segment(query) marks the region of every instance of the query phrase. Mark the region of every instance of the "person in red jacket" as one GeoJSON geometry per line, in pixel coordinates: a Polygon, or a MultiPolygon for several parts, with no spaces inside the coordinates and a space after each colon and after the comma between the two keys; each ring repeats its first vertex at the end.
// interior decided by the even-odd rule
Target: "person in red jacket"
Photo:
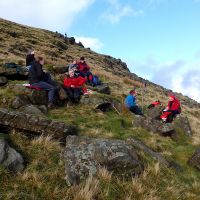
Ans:
{"type": "Polygon", "coordinates": [[[93,76],[91,72],[90,73],[90,68],[86,62],[84,57],[81,57],[80,60],[80,62],[78,62],[78,66],[77,69],[79,73],[82,77],[87,77],[87,82],[90,84],[92,84],[93,76]]]}
{"type": "Polygon", "coordinates": [[[171,94],[167,95],[169,96],[169,100],[168,105],[163,111],[163,114],[159,117],[161,118],[163,122],[172,122],[173,119],[176,115],[181,113],[181,106],[179,100],[174,96],[176,95],[171,94]]]}
{"type": "Polygon", "coordinates": [[[84,95],[87,94],[87,89],[84,87],[82,86],[85,84],[86,80],[86,78],[80,76],[76,77],[73,70],[70,70],[69,73],[69,77],[65,78],[64,79],[64,85],[63,83],[64,87],[65,91],[66,91],[69,98],[73,103],[77,103],[81,100],[80,99],[82,92],[84,95]]]}

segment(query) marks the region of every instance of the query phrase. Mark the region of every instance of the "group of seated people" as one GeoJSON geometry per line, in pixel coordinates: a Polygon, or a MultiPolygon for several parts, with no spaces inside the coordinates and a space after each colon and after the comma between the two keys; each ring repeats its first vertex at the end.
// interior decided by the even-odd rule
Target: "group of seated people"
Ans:
{"type": "MultiPolygon", "coordinates": [[[[176,115],[181,113],[181,107],[180,102],[176,97],[174,94],[170,93],[168,94],[169,100],[167,107],[165,108],[160,116],[160,120],[161,119],[163,123],[172,122],[173,119],[176,115]]],[[[132,112],[137,115],[143,115],[143,114],[141,110],[137,104],[136,101],[137,93],[135,89],[134,89],[130,91],[128,95],[125,99],[125,106],[132,112]]],[[[161,105],[161,103],[160,101],[156,101],[152,103],[148,106],[148,109],[150,109],[158,105],[161,105]]]]}
{"type": "MultiPolygon", "coordinates": [[[[70,100],[74,103],[78,103],[82,94],[84,95],[88,95],[86,87],[83,85],[87,84],[91,84],[92,85],[93,76],[90,70],[90,68],[87,64],[84,58],[85,57],[81,57],[79,62],[75,60],[70,64],[66,67],[66,71],[65,76],[63,82],[63,87],[67,94],[70,100]]],[[[36,59],[34,56],[34,50],[27,55],[26,59],[26,63],[28,71],[28,75],[29,83],[32,87],[34,87],[49,91],[48,92],[48,108],[52,108],[55,107],[55,102],[58,97],[57,93],[58,94],[59,87],[55,81],[53,81],[49,73],[45,72],[43,69],[44,62],[44,58],[39,56],[36,59]]]]}
{"type": "MultiPolygon", "coordinates": [[[[81,95],[88,95],[87,90],[85,86],[86,83],[92,85],[93,77],[92,73],[91,73],[90,69],[85,60],[82,56],[79,61],[73,60],[66,68],[66,75],[63,81],[63,87],[72,103],[79,103],[81,95]]],[[[29,82],[32,87],[36,87],[48,91],[48,108],[52,108],[55,106],[55,102],[58,95],[57,95],[59,87],[55,81],[53,81],[49,73],[45,72],[43,69],[44,62],[44,58],[39,56],[36,60],[34,56],[34,51],[30,51],[26,58],[26,63],[29,74],[28,76],[29,82]]],[[[164,122],[171,122],[174,116],[181,113],[181,109],[179,100],[172,94],[168,94],[169,98],[168,106],[164,109],[162,114],[159,118],[164,122]]],[[[125,106],[132,112],[137,115],[144,115],[136,102],[137,91],[134,89],[129,92],[129,93],[125,100],[125,106]]],[[[157,101],[152,103],[149,109],[157,105],[161,105],[159,101],[157,101]]]]}

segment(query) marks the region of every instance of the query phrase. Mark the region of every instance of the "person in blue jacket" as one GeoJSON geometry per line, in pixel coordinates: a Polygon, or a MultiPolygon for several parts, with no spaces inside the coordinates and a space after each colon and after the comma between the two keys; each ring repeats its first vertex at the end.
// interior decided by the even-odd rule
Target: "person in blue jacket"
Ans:
{"type": "Polygon", "coordinates": [[[137,92],[135,90],[131,90],[125,100],[125,106],[132,112],[137,115],[143,115],[142,111],[141,110],[138,106],[136,102],[136,100],[137,92]]]}

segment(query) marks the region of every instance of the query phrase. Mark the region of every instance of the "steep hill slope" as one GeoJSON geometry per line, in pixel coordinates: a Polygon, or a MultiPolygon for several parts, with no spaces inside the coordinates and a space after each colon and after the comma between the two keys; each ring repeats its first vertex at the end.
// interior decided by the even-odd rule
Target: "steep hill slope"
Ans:
{"type": "MultiPolygon", "coordinates": [[[[197,146],[200,146],[200,104],[189,98],[180,94],[176,94],[181,101],[183,114],[189,118],[193,134],[191,138],[186,138],[180,134],[181,139],[174,142],[171,138],[163,137],[143,129],[132,127],[133,116],[129,112],[124,112],[119,115],[114,111],[106,113],[96,112],[88,105],[79,105],[67,107],[63,107],[49,111],[47,115],[48,119],[56,119],[64,122],[71,123],[78,126],[80,130],[80,134],[94,137],[115,138],[124,140],[129,137],[133,136],[141,140],[147,145],[167,158],[176,161],[183,169],[176,171],[160,166],[142,152],[138,152],[144,160],[144,164],[147,166],[143,174],[132,181],[120,180],[105,170],[99,173],[97,178],[89,179],[86,182],[79,186],[69,188],[65,185],[64,176],[64,165],[62,159],[60,159],[60,152],[63,151],[63,147],[49,137],[42,137],[31,139],[26,136],[18,134],[15,130],[11,130],[10,139],[11,143],[21,152],[26,159],[27,166],[20,176],[13,176],[0,167],[0,182],[2,186],[0,189],[0,199],[34,199],[132,199],[199,199],[200,173],[186,163],[193,153],[197,146]]],[[[53,32],[41,29],[34,28],[22,25],[2,19],[0,19],[0,63],[13,62],[25,64],[25,55],[29,49],[35,49],[37,55],[41,55],[45,56],[46,60],[45,68],[50,71],[58,81],[61,81],[60,76],[54,71],[54,66],[65,66],[73,58],[78,58],[83,55],[91,67],[94,74],[99,75],[102,80],[110,85],[112,97],[123,103],[124,96],[135,86],[138,90],[138,103],[144,107],[144,112],[149,103],[158,99],[165,105],[167,102],[167,89],[143,79],[130,72],[126,64],[119,59],[115,59],[110,56],[99,54],[92,51],[75,42],[75,39],[53,32]],[[148,87],[143,87],[145,82],[148,87]]],[[[7,85],[0,88],[0,105],[9,108],[14,97],[13,93],[7,85]]],[[[8,84],[23,83],[27,81],[9,81],[8,84]]]]}

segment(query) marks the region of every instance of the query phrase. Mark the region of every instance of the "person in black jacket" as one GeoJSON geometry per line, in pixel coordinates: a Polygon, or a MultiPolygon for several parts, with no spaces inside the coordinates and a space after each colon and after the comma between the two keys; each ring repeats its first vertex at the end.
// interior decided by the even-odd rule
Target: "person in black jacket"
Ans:
{"type": "Polygon", "coordinates": [[[30,85],[35,86],[37,87],[48,91],[48,108],[52,108],[54,107],[54,103],[56,99],[56,97],[57,87],[55,83],[51,78],[50,74],[43,71],[44,58],[42,57],[38,57],[38,59],[34,62],[32,64],[29,70],[29,75],[28,77],[30,85]]]}
{"type": "Polygon", "coordinates": [[[34,50],[29,50],[28,54],[26,56],[26,67],[29,72],[29,68],[30,69],[32,63],[35,61],[35,56],[34,52],[35,54],[34,50]]]}

